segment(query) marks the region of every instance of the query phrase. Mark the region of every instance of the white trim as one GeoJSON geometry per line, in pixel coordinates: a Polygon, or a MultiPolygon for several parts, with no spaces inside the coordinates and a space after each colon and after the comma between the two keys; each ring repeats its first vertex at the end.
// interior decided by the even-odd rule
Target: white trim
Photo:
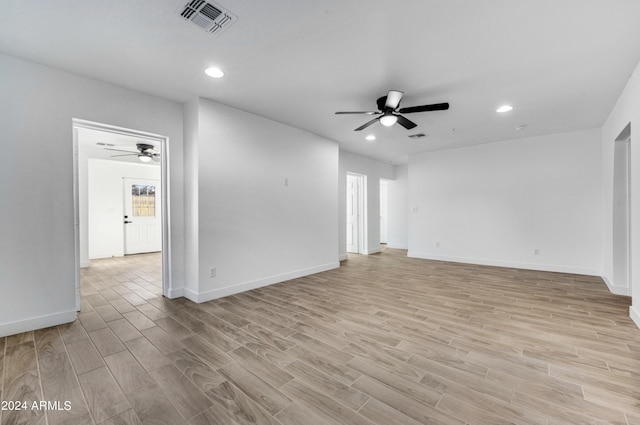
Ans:
{"type": "Polygon", "coordinates": [[[180,288],[174,289],[170,288],[165,296],[170,299],[173,299],[186,296],[185,295],[185,290],[184,288],[180,288]]]}
{"type": "Polygon", "coordinates": [[[617,286],[612,283],[606,275],[607,274],[603,274],[600,276],[608,288],[611,293],[617,295],[630,296],[630,291],[628,287],[624,286],[617,286]]]}
{"type": "Polygon", "coordinates": [[[74,221],[74,272],[75,308],[78,313],[81,309],[81,290],[80,283],[81,279],[80,274],[80,270],[83,266],[80,260],[80,222],[79,175],[79,162],[78,127],[72,127],[73,141],[73,199],[74,221]]]}
{"type": "Polygon", "coordinates": [[[339,260],[340,262],[344,261],[348,259],[348,255],[347,254],[343,254],[339,256],[339,260]]]}
{"type": "Polygon", "coordinates": [[[76,320],[76,312],[74,309],[43,316],[38,316],[23,320],[0,324],[0,338],[25,332],[59,325],[72,322],[76,320]]]}
{"type": "Polygon", "coordinates": [[[360,253],[364,255],[369,255],[376,254],[381,252],[381,249],[379,248],[370,250],[369,249],[365,249],[360,253]]]}
{"type": "Polygon", "coordinates": [[[124,251],[120,251],[116,252],[105,252],[93,253],[89,259],[90,260],[102,259],[116,257],[121,257],[125,256],[124,251]]]}
{"type": "Polygon", "coordinates": [[[396,249],[408,250],[408,245],[401,245],[391,244],[387,243],[387,247],[389,248],[396,249]]]}
{"type": "Polygon", "coordinates": [[[636,325],[636,326],[640,328],[640,311],[637,310],[634,306],[630,306],[629,311],[629,315],[632,320],[636,325]]]}
{"type": "Polygon", "coordinates": [[[416,258],[441,261],[491,266],[512,268],[530,270],[544,271],[575,274],[592,276],[596,276],[600,277],[602,273],[600,269],[595,269],[571,266],[544,264],[509,261],[490,259],[467,258],[442,256],[409,251],[407,256],[411,258],[416,258]]]}
{"type": "Polygon", "coordinates": [[[328,264],[311,267],[290,272],[243,283],[236,284],[199,293],[186,288],[184,290],[184,297],[194,302],[199,303],[205,302],[235,294],[270,285],[318,273],[338,268],[340,267],[339,262],[333,262],[328,264]]]}
{"type": "Polygon", "coordinates": [[[102,123],[74,118],[72,120],[74,126],[92,130],[108,132],[123,135],[133,136],[137,138],[143,138],[154,141],[159,141],[167,139],[166,137],[161,135],[147,132],[120,127],[102,123]]]}

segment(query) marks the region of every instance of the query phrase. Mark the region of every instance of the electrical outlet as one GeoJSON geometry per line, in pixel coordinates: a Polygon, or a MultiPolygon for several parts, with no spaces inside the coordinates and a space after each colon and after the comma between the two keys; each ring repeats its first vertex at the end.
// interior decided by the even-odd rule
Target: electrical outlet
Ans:
{"type": "Polygon", "coordinates": [[[217,273],[216,267],[211,267],[210,270],[209,277],[211,278],[216,277],[216,273],[217,273]]]}

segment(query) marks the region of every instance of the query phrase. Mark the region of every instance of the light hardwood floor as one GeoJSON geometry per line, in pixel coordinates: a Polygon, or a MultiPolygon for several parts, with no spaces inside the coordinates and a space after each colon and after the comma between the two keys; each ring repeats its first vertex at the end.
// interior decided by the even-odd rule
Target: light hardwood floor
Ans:
{"type": "Polygon", "coordinates": [[[2,400],[70,402],[71,410],[1,411],[1,424],[105,424],[230,425],[265,424],[296,425],[371,424],[640,424],[640,332],[628,317],[629,298],[611,295],[599,278],[409,259],[404,251],[389,249],[375,256],[352,256],[338,269],[198,305],[184,299],[170,300],[160,297],[159,254],[95,261],[90,269],[82,270],[82,311],[75,323],[0,339],[0,389],[2,400]]]}

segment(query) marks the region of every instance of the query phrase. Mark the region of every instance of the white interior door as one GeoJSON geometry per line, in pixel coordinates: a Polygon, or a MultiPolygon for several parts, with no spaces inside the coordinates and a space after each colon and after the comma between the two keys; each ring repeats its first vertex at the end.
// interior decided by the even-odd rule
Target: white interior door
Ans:
{"type": "Polygon", "coordinates": [[[124,255],[142,253],[157,252],[162,250],[161,198],[160,181],[129,178],[124,178],[124,248],[124,255]]]}
{"type": "Polygon", "coordinates": [[[388,221],[388,185],[387,181],[381,180],[380,183],[380,243],[385,244],[387,243],[388,235],[387,237],[388,221]]]}
{"type": "Polygon", "coordinates": [[[346,245],[347,252],[355,253],[359,252],[359,195],[360,188],[358,176],[347,174],[347,241],[346,245]]]}

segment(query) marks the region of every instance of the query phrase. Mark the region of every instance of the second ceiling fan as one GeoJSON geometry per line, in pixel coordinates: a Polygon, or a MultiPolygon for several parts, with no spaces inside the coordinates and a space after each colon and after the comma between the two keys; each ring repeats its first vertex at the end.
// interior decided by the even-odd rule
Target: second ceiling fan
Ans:
{"type": "Polygon", "coordinates": [[[112,157],[133,156],[137,156],[139,160],[143,162],[160,161],[160,155],[155,149],[154,145],[145,143],[137,143],[136,146],[138,152],[135,152],[127,150],[117,149],[105,147],[105,150],[110,150],[123,152],[127,152],[127,154],[115,155],[110,156],[112,157]]]}
{"type": "Polygon", "coordinates": [[[336,112],[335,114],[356,114],[381,115],[355,129],[354,131],[360,131],[368,127],[378,121],[385,126],[391,126],[397,122],[397,123],[410,130],[418,125],[401,115],[409,113],[445,110],[449,109],[449,103],[442,103],[399,108],[399,105],[404,93],[400,91],[390,90],[387,95],[377,99],[377,104],[379,111],[336,112]]]}

